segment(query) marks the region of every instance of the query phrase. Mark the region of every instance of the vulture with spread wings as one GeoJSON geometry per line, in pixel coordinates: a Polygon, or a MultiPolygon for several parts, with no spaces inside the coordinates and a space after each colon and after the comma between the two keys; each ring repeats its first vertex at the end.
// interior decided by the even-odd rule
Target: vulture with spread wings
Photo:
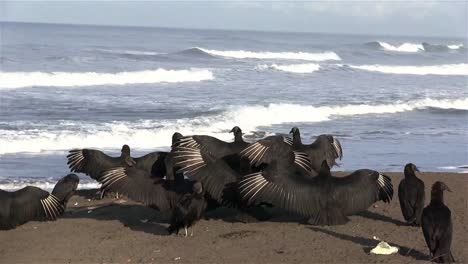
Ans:
{"type": "MultiPolygon", "coordinates": [[[[393,187],[390,178],[376,171],[362,169],[344,177],[335,177],[331,175],[327,160],[322,161],[318,176],[314,177],[304,172],[305,167],[300,162],[304,160],[301,152],[288,151],[282,147],[278,150],[279,146],[283,145],[278,136],[274,137],[275,144],[271,144],[272,138],[267,138],[254,143],[263,146],[260,151],[258,149],[255,153],[244,152],[244,156],[248,157],[254,165],[261,165],[262,171],[243,176],[238,185],[240,195],[248,204],[269,203],[294,213],[307,217],[310,223],[316,225],[332,225],[343,224],[348,221],[347,216],[355,214],[366,210],[369,206],[378,201],[390,202],[393,196],[393,187]]],[[[287,140],[283,141],[288,144],[287,140]]]]}
{"type": "Polygon", "coordinates": [[[226,142],[210,136],[204,135],[198,135],[186,136],[178,139],[173,145],[173,147],[179,148],[196,149],[200,149],[204,152],[208,153],[215,159],[222,159],[232,168],[237,171],[239,171],[241,166],[241,162],[239,154],[249,143],[244,141],[242,135],[242,130],[236,126],[229,132],[234,133],[234,142],[226,142]]]}
{"type": "Polygon", "coordinates": [[[102,184],[101,188],[103,193],[108,192],[114,192],[126,195],[126,196],[135,201],[140,202],[154,209],[164,212],[168,211],[174,208],[181,196],[192,191],[193,182],[185,180],[181,182],[176,182],[172,180],[167,180],[159,178],[154,178],[149,172],[133,167],[115,167],[102,172],[100,176],[97,180],[102,184]]]}
{"type": "Polygon", "coordinates": [[[290,152],[294,153],[295,158],[294,160],[296,165],[300,166],[306,172],[312,175],[317,175],[320,169],[322,161],[326,160],[330,167],[332,167],[337,164],[336,159],[342,159],[342,149],[339,140],[330,135],[322,135],[318,136],[314,143],[310,144],[311,145],[302,144],[298,128],[294,127],[291,131],[293,138],[279,135],[274,136],[270,136],[251,144],[242,151],[241,152],[242,157],[248,159],[254,167],[258,167],[262,164],[268,164],[277,159],[289,155],[290,152]]]}
{"type": "Polygon", "coordinates": [[[342,159],[343,155],[342,147],[340,141],[335,137],[331,135],[319,135],[316,139],[312,144],[303,144],[301,138],[300,132],[297,127],[293,127],[290,132],[292,135],[292,147],[294,151],[299,151],[307,154],[309,160],[311,164],[311,168],[316,175],[320,170],[321,166],[323,160],[326,160],[328,164],[331,168],[337,164],[335,159],[342,159]]]}
{"type": "Polygon", "coordinates": [[[68,201],[76,189],[80,179],[74,174],[69,174],[58,181],[51,193],[33,186],[28,186],[13,192],[9,192],[0,190],[0,229],[12,229],[29,221],[48,220],[50,221],[55,220],[64,213],[68,201]]]}
{"type": "Polygon", "coordinates": [[[133,167],[147,172],[157,178],[164,178],[166,171],[164,160],[168,152],[153,152],[138,158],[131,157],[130,152],[130,147],[127,145],[123,145],[120,157],[112,157],[99,150],[87,149],[76,149],[69,151],[70,155],[67,155],[68,163],[69,167],[72,172],[84,173],[97,181],[103,171],[116,167],[126,167],[130,168],[133,167]]]}

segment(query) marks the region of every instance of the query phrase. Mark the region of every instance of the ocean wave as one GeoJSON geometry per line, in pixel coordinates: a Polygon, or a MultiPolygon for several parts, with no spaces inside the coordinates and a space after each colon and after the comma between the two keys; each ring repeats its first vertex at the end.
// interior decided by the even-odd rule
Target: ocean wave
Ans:
{"type": "Polygon", "coordinates": [[[19,132],[6,130],[0,131],[0,154],[27,152],[34,153],[45,151],[60,151],[88,147],[103,149],[114,149],[124,144],[128,144],[136,149],[145,149],[166,148],[170,146],[172,133],[178,131],[184,134],[204,134],[218,137],[222,140],[232,141],[232,135],[227,132],[234,126],[240,126],[249,136],[259,128],[277,124],[294,123],[320,122],[341,117],[372,114],[388,114],[432,108],[468,110],[468,98],[456,100],[437,100],[429,98],[407,102],[399,102],[392,104],[366,104],[335,106],[314,106],[294,104],[276,104],[230,107],[215,115],[173,120],[143,120],[132,122],[117,122],[102,124],[92,124],[76,123],[77,130],[73,132],[68,123],[68,131],[39,131],[35,130],[19,132]]]}
{"type": "Polygon", "coordinates": [[[196,82],[214,79],[213,73],[209,70],[203,69],[175,70],[168,70],[160,68],[155,70],[151,70],[128,72],[107,73],[85,72],[0,72],[0,89],[31,87],[37,86],[58,87],[86,86],[103,85],[115,85],[138,84],[158,83],[165,82],[169,83],[188,82],[196,82]]]}
{"type": "Polygon", "coordinates": [[[131,55],[152,56],[162,54],[160,53],[151,51],[137,50],[128,50],[110,49],[96,49],[96,51],[104,53],[116,54],[127,55],[131,55]]]}
{"type": "Polygon", "coordinates": [[[226,57],[230,58],[245,59],[283,59],[296,60],[315,61],[342,60],[335,52],[329,52],[331,51],[317,53],[303,52],[271,52],[267,51],[259,52],[239,50],[224,50],[226,51],[200,48],[196,48],[202,51],[212,55],[226,57]]]}
{"type": "Polygon", "coordinates": [[[447,170],[452,172],[463,173],[468,173],[468,170],[466,170],[468,167],[468,165],[460,165],[456,166],[447,166],[437,167],[437,169],[439,169],[447,171],[447,170]]]}
{"type": "Polygon", "coordinates": [[[448,48],[454,50],[460,49],[464,48],[464,45],[462,44],[455,44],[451,45],[447,45],[448,48]]]}
{"type": "Polygon", "coordinates": [[[463,44],[458,44],[444,45],[436,44],[422,43],[423,47],[424,47],[424,51],[429,52],[447,52],[460,51],[464,51],[465,49],[463,44]]]}
{"type": "Polygon", "coordinates": [[[194,57],[209,58],[213,58],[214,56],[203,50],[195,47],[196,48],[191,48],[180,51],[173,53],[173,54],[185,56],[194,57]]]}
{"type": "Polygon", "coordinates": [[[424,75],[468,75],[468,64],[462,64],[447,64],[443,65],[421,66],[410,66],[388,65],[347,65],[352,68],[369,71],[385,73],[390,74],[401,74],[424,75]]]}
{"type": "MultiPolygon", "coordinates": [[[[0,189],[3,190],[13,191],[18,190],[27,186],[34,186],[48,191],[52,191],[54,187],[58,180],[58,179],[53,181],[45,180],[30,180],[30,181],[20,179],[22,180],[10,180],[12,181],[3,180],[0,184],[0,189]]],[[[80,181],[77,188],[78,190],[83,189],[95,189],[100,188],[101,184],[97,182],[82,182],[80,181]]]]}
{"type": "Polygon", "coordinates": [[[393,45],[389,43],[380,41],[375,41],[373,42],[369,42],[364,45],[369,46],[367,47],[382,49],[388,51],[401,52],[412,53],[426,51],[426,52],[443,51],[449,51],[464,50],[464,44],[431,44],[426,42],[420,43],[409,43],[409,42],[398,45],[393,45]]]}
{"type": "Polygon", "coordinates": [[[255,69],[260,70],[272,69],[282,71],[293,73],[311,73],[319,70],[320,69],[320,65],[311,63],[306,63],[302,64],[295,64],[283,65],[273,64],[269,65],[265,64],[259,65],[256,66],[255,69]]]}
{"type": "Polygon", "coordinates": [[[391,51],[402,52],[417,52],[425,50],[422,44],[408,43],[404,43],[400,45],[396,46],[390,44],[385,42],[381,42],[379,41],[380,46],[385,50],[391,51]]]}

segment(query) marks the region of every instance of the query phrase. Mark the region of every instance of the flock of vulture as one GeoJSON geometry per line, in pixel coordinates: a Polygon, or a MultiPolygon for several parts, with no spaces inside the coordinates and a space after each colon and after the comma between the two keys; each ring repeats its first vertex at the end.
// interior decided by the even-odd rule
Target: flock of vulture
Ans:
{"type": "MultiPolygon", "coordinates": [[[[276,207],[293,214],[301,216],[311,225],[342,225],[349,221],[348,216],[362,212],[378,201],[389,203],[393,197],[393,185],[389,177],[373,170],[361,169],[343,177],[334,177],[330,170],[343,155],[341,144],[338,139],[330,135],[321,135],[311,144],[303,144],[298,127],[292,128],[289,136],[277,135],[267,137],[252,143],[245,142],[240,127],[234,127],[231,131],[234,135],[234,141],[229,143],[210,136],[202,135],[183,136],[179,133],[173,133],[171,152],[154,152],[137,158],[131,157],[129,145],[122,146],[120,157],[111,157],[100,151],[89,149],[73,149],[67,157],[71,172],[84,173],[101,183],[101,197],[106,193],[122,194],[159,211],[171,213],[171,224],[168,228],[168,233],[177,233],[183,228],[187,237],[189,227],[193,236],[193,225],[208,211],[224,206],[238,209],[240,221],[260,221],[269,219],[269,215],[265,207],[276,207]]],[[[424,209],[424,183],[415,176],[416,166],[410,163],[405,166],[405,178],[401,181],[398,191],[403,216],[409,225],[422,225],[423,233],[434,261],[439,262],[454,262],[450,249],[452,232],[451,212],[443,203],[443,192],[450,189],[442,182],[436,182],[432,187],[430,204],[424,209]]],[[[15,192],[0,191],[0,229],[11,229],[30,220],[54,220],[64,212],[68,200],[76,189],[79,181],[75,174],[70,174],[60,180],[50,194],[36,187],[29,186],[15,192]]]]}

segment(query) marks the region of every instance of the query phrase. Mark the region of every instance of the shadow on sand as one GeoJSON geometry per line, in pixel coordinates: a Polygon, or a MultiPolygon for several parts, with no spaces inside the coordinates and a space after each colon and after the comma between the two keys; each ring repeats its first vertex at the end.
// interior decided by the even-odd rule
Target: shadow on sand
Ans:
{"type": "MultiPolygon", "coordinates": [[[[310,227],[306,227],[316,232],[320,232],[340,239],[352,242],[359,245],[363,246],[363,250],[368,254],[372,248],[376,246],[377,241],[373,239],[369,239],[357,236],[353,236],[345,234],[341,234],[333,231],[321,228],[308,226],[310,227]]],[[[405,256],[411,257],[417,260],[429,260],[428,256],[420,251],[390,242],[390,244],[399,248],[398,254],[405,256]]]]}
{"type": "Polygon", "coordinates": [[[64,216],[63,218],[69,218],[73,219],[80,218],[84,218],[107,221],[116,220],[120,221],[125,226],[133,230],[147,233],[155,235],[168,235],[166,228],[163,224],[168,222],[168,217],[163,214],[145,206],[136,204],[110,204],[105,204],[89,207],[80,207],[70,208],[64,216]]]}
{"type": "Polygon", "coordinates": [[[386,222],[397,225],[398,226],[407,226],[407,224],[406,223],[396,219],[394,219],[390,217],[373,212],[369,211],[365,211],[358,214],[356,215],[359,216],[364,217],[369,219],[381,221],[386,222]]]}

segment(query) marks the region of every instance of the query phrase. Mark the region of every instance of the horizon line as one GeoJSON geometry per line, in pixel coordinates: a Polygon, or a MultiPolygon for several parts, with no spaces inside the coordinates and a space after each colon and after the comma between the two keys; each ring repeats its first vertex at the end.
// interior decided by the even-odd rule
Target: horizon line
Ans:
{"type": "Polygon", "coordinates": [[[129,25],[107,24],[99,24],[77,23],[48,22],[30,21],[8,21],[0,20],[0,23],[34,24],[49,25],[77,26],[100,27],[142,28],[153,29],[164,29],[187,30],[195,30],[218,31],[246,32],[263,33],[275,33],[298,34],[306,34],[329,35],[338,35],[361,36],[376,36],[407,37],[419,37],[442,38],[453,38],[462,39],[468,41],[468,36],[453,36],[446,35],[442,36],[438,35],[429,35],[425,36],[421,35],[410,35],[402,34],[404,35],[392,34],[389,35],[370,33],[328,32],[299,31],[271,30],[252,29],[214,28],[205,28],[197,27],[193,28],[181,27],[156,26],[148,25],[129,25]]]}

